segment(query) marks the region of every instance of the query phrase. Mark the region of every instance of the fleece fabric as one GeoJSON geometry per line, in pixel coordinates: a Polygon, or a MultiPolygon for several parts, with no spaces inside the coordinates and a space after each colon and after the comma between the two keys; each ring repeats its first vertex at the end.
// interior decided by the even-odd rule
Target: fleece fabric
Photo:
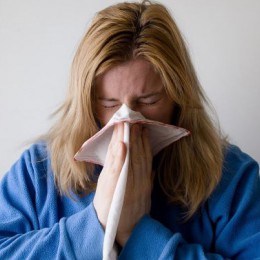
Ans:
{"type": "MultiPolygon", "coordinates": [[[[136,226],[127,242],[119,254],[119,259],[186,259],[260,259],[260,181],[258,164],[250,157],[235,146],[230,145],[226,151],[222,179],[210,197],[189,221],[183,222],[183,209],[168,203],[159,187],[158,183],[155,181],[152,197],[152,206],[150,214],[143,217],[136,226]]],[[[93,204],[94,191],[83,197],[75,196],[71,198],[59,194],[55,186],[48,150],[44,143],[37,143],[26,150],[10,170],[2,179],[0,185],[0,259],[102,259],[102,248],[104,237],[104,232],[98,220],[93,204]]]]}

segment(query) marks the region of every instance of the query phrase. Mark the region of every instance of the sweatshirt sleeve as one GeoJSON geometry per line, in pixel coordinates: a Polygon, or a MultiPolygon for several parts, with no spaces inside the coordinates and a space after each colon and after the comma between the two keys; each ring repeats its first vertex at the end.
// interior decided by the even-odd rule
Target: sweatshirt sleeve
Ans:
{"type": "MultiPolygon", "coordinates": [[[[259,168],[257,163],[248,156],[240,152],[236,151],[239,156],[235,155],[231,151],[227,156],[222,179],[216,190],[207,202],[207,214],[212,224],[209,228],[213,229],[214,237],[210,251],[205,250],[202,243],[189,243],[185,241],[181,233],[174,233],[159,222],[148,216],[143,217],[134,230],[121,252],[119,259],[186,259],[184,260],[198,259],[260,259],[260,187],[259,168]]],[[[210,238],[205,237],[201,238],[202,232],[197,231],[197,235],[200,236],[200,241],[205,241],[210,238]]]]}
{"type": "Polygon", "coordinates": [[[227,259],[222,256],[216,253],[210,253],[204,252],[203,246],[199,244],[190,244],[186,243],[180,233],[174,233],[165,227],[159,222],[153,219],[149,216],[144,216],[135,228],[129,239],[119,255],[119,259],[125,260],[136,259],[144,259],[155,260],[159,259],[163,260],[172,259],[186,259],[184,260],[211,259],[217,260],[223,259],[227,259]]]}
{"type": "Polygon", "coordinates": [[[2,179],[0,185],[0,259],[102,259],[102,248],[104,233],[96,215],[95,210],[91,201],[84,207],[64,217],[59,218],[58,216],[62,206],[56,208],[56,199],[55,186],[52,179],[48,179],[47,174],[47,165],[42,162],[46,159],[42,158],[34,148],[34,151],[26,151],[21,158],[2,179]]]}

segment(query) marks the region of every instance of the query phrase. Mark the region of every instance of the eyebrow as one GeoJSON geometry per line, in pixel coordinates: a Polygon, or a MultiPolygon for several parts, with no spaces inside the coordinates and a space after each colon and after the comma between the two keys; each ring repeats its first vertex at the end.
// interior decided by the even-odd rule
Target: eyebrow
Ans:
{"type": "Polygon", "coordinates": [[[148,98],[154,96],[156,96],[162,94],[163,91],[162,90],[160,91],[154,92],[149,94],[138,97],[138,99],[143,99],[148,98]]]}
{"type": "MultiPolygon", "coordinates": [[[[146,95],[140,96],[139,95],[138,99],[145,99],[150,97],[155,96],[162,94],[163,90],[161,90],[159,91],[150,93],[146,95]]],[[[113,101],[118,101],[118,100],[114,98],[98,97],[98,100],[113,101]]]]}
{"type": "Polygon", "coordinates": [[[117,99],[112,98],[98,97],[98,100],[111,101],[117,101],[117,99]]]}

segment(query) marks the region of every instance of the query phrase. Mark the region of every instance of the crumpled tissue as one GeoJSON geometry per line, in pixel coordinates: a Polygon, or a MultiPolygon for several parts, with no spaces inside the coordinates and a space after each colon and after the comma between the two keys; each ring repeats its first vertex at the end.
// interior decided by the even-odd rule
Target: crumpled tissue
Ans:
{"type": "Polygon", "coordinates": [[[141,113],[132,110],[124,104],[116,112],[106,125],[98,132],[84,143],[80,149],[76,154],[74,158],[79,161],[83,161],[90,162],[95,164],[104,165],[105,160],[108,148],[113,132],[115,124],[122,122],[124,123],[124,142],[127,148],[126,157],[114,193],[108,217],[105,233],[103,248],[103,260],[113,260],[117,258],[117,253],[114,245],[117,229],[124,200],[124,196],[126,187],[129,161],[129,149],[130,129],[131,125],[136,123],[145,125],[148,130],[151,147],[153,156],[170,144],[180,139],[181,138],[190,134],[190,132],[186,129],[163,123],[146,119],[141,113]]]}

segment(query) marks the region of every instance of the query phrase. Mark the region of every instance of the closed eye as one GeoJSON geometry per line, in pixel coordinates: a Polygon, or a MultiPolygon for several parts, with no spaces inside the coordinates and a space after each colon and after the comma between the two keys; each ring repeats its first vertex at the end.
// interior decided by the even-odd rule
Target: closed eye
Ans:
{"type": "Polygon", "coordinates": [[[98,101],[99,105],[105,109],[113,109],[119,106],[120,106],[120,102],[116,101],[118,100],[111,99],[99,98],[98,101]]]}
{"type": "Polygon", "coordinates": [[[103,107],[107,109],[111,109],[115,108],[119,106],[118,104],[114,105],[102,105],[103,107]]]}
{"type": "Polygon", "coordinates": [[[138,101],[139,104],[142,105],[147,106],[151,106],[157,104],[161,99],[162,101],[162,96],[157,94],[158,95],[154,95],[150,97],[144,98],[140,98],[138,101]]]}
{"type": "Polygon", "coordinates": [[[141,105],[150,106],[155,104],[159,101],[156,101],[152,102],[139,102],[141,105]]]}
{"type": "Polygon", "coordinates": [[[158,93],[153,93],[146,96],[141,97],[137,100],[138,104],[145,106],[150,106],[154,105],[160,101],[163,97],[162,93],[160,92],[158,93]]]}

